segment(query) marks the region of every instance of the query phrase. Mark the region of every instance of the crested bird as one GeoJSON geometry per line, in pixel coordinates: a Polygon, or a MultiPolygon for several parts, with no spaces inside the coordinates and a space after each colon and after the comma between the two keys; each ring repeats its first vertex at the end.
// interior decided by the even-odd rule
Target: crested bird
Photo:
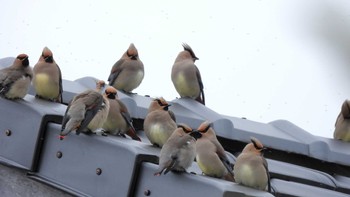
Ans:
{"type": "Polygon", "coordinates": [[[234,181],[233,172],[233,166],[229,160],[226,154],[224,149],[218,140],[215,133],[214,128],[213,130],[212,125],[209,121],[205,121],[198,127],[197,132],[201,134],[201,137],[198,137],[196,144],[196,161],[199,167],[205,175],[230,181],[234,181]]]}
{"type": "Polygon", "coordinates": [[[238,183],[250,187],[261,190],[266,190],[266,186],[269,193],[271,191],[270,176],[268,168],[268,164],[266,160],[263,156],[263,151],[267,149],[263,145],[257,138],[251,137],[251,142],[246,145],[242,152],[237,158],[236,162],[234,166],[234,176],[236,183],[238,183]]]}
{"type": "Polygon", "coordinates": [[[133,43],[131,43],[129,47],[125,53],[122,56],[113,66],[111,70],[110,74],[108,78],[109,84],[118,90],[128,93],[130,93],[140,85],[144,77],[144,66],[142,62],[139,57],[138,51],[133,43]]]}
{"type": "Polygon", "coordinates": [[[335,129],[333,134],[333,138],[337,140],[341,140],[343,141],[350,142],[350,100],[345,100],[342,105],[341,108],[341,110],[337,118],[335,125],[335,129]]]}
{"type": "Polygon", "coordinates": [[[199,70],[194,63],[198,59],[192,49],[189,45],[184,43],[183,46],[185,51],[181,51],[176,58],[172,68],[171,74],[171,78],[176,90],[181,97],[188,97],[196,100],[204,105],[205,105],[204,87],[199,70]]]}
{"type": "Polygon", "coordinates": [[[101,80],[96,83],[96,90],[87,90],[75,96],[69,104],[64,115],[61,128],[60,139],[62,140],[66,135],[75,130],[77,135],[81,132],[88,133],[96,133],[97,129],[102,128],[103,125],[108,115],[109,106],[109,102],[106,96],[101,94],[101,90],[105,85],[104,81],[101,80]]]}
{"type": "Polygon", "coordinates": [[[156,176],[160,176],[164,171],[164,175],[170,171],[181,172],[185,172],[188,167],[190,167],[195,157],[195,148],[196,150],[195,141],[195,137],[191,135],[193,130],[189,126],[185,124],[179,124],[167,141],[163,146],[160,153],[159,160],[159,166],[158,170],[153,174],[156,176]]]}
{"type": "Polygon", "coordinates": [[[142,141],[141,140],[137,135],[134,127],[133,126],[132,119],[129,113],[127,108],[122,101],[118,99],[118,96],[117,91],[114,87],[110,86],[106,88],[105,93],[107,98],[108,98],[110,106],[107,118],[105,122],[102,127],[105,131],[113,135],[120,135],[124,137],[126,133],[129,136],[133,139],[138,141],[142,141]]]}
{"type": "Polygon", "coordinates": [[[29,89],[33,74],[32,68],[29,66],[29,62],[28,55],[24,54],[19,54],[16,58],[11,66],[4,68],[0,70],[0,95],[8,99],[22,99],[27,93],[29,89]]]}
{"type": "Polygon", "coordinates": [[[148,111],[148,113],[145,118],[143,127],[146,135],[150,142],[154,145],[160,147],[164,146],[163,145],[168,139],[176,128],[177,127],[176,122],[176,121],[174,113],[169,109],[170,104],[163,98],[161,97],[153,100],[150,104],[148,111]]]}
{"type": "Polygon", "coordinates": [[[62,85],[62,78],[61,71],[54,59],[52,51],[48,47],[44,47],[41,55],[38,61],[35,65],[33,69],[34,74],[33,83],[34,88],[36,92],[36,97],[47,100],[62,103],[62,94],[63,90],[62,85]]]}

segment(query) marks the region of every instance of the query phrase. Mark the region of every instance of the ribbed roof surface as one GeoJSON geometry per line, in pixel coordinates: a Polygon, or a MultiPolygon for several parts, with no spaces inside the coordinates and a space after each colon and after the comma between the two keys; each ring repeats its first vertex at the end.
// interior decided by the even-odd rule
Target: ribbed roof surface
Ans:
{"type": "MultiPolygon", "coordinates": [[[[142,131],[142,124],[152,98],[135,94],[131,95],[118,92],[119,97],[128,108],[143,142],[138,142],[114,136],[107,137],[92,135],[70,135],[63,142],[57,139],[60,129],[60,122],[65,110],[66,106],[61,104],[47,102],[34,98],[34,92],[32,88],[30,92],[23,100],[11,101],[0,98],[1,117],[0,122],[0,132],[12,128],[14,135],[9,136],[1,135],[0,140],[0,162],[22,169],[30,173],[31,177],[73,194],[86,196],[144,196],[148,191],[153,196],[222,196],[271,196],[272,194],[260,191],[222,180],[203,176],[195,162],[191,167],[188,174],[177,174],[171,173],[157,178],[153,174],[157,168],[157,159],[160,149],[151,146],[142,131]],[[102,174],[97,177],[94,171],[98,168],[102,169],[102,174]],[[63,155],[59,160],[54,156],[60,151],[63,155]],[[19,125],[16,119],[20,119],[23,123],[19,125]]],[[[265,154],[269,165],[272,187],[276,196],[350,196],[350,143],[346,143],[313,135],[286,120],[277,120],[266,124],[245,119],[221,115],[191,99],[182,98],[169,101],[171,105],[170,109],[174,112],[178,123],[185,123],[196,129],[205,120],[211,121],[219,139],[233,162],[242,149],[252,136],[257,137],[270,151],[265,154]]],[[[95,86],[94,78],[85,77],[74,81],[63,80],[63,102],[68,103],[74,95],[95,86]]],[[[13,58],[0,59],[0,66],[6,66],[12,63],[13,58]]]]}

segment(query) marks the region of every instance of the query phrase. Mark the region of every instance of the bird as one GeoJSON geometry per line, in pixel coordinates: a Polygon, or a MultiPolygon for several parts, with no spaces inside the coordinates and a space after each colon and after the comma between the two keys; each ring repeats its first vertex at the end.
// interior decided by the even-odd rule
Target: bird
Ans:
{"type": "Polygon", "coordinates": [[[103,130],[113,135],[120,135],[124,137],[126,133],[128,135],[133,139],[138,141],[142,140],[137,136],[135,128],[133,126],[132,119],[129,113],[127,108],[122,101],[118,99],[117,91],[114,87],[110,86],[108,86],[105,91],[106,96],[109,102],[110,106],[107,118],[102,127],[103,130]]]}
{"type": "Polygon", "coordinates": [[[61,71],[54,59],[52,51],[48,47],[44,47],[41,55],[38,61],[34,66],[33,71],[34,72],[33,85],[36,93],[36,97],[39,98],[55,102],[62,103],[62,94],[63,90],[62,85],[62,76],[61,71]]]}
{"type": "Polygon", "coordinates": [[[164,144],[168,139],[176,128],[177,127],[176,123],[176,119],[174,114],[170,109],[169,111],[169,106],[172,106],[162,97],[158,98],[156,98],[151,102],[148,110],[148,114],[146,116],[144,120],[143,128],[146,135],[150,142],[155,146],[162,147],[164,144]]]}
{"type": "Polygon", "coordinates": [[[105,81],[99,80],[96,84],[96,90],[87,90],[73,97],[67,108],[63,118],[60,136],[59,139],[63,140],[66,135],[75,130],[77,135],[81,132],[88,133],[96,133],[97,129],[102,128],[103,124],[107,118],[108,114],[109,106],[109,102],[106,96],[101,94],[101,90],[105,85],[105,81]]]}
{"type": "Polygon", "coordinates": [[[335,125],[335,129],[333,134],[333,138],[337,140],[341,140],[343,141],[350,142],[350,100],[345,100],[342,105],[341,108],[341,110],[337,118],[335,125]]]}
{"type": "Polygon", "coordinates": [[[164,175],[170,171],[179,172],[185,172],[187,168],[191,166],[195,158],[196,148],[195,144],[196,140],[195,136],[191,135],[193,130],[188,125],[181,123],[183,124],[179,124],[162,148],[160,152],[159,161],[159,165],[158,170],[153,174],[156,176],[160,176],[164,171],[164,175]]]}
{"type": "Polygon", "coordinates": [[[125,53],[122,56],[113,66],[111,70],[110,74],[108,78],[109,84],[118,90],[126,93],[130,93],[140,85],[144,77],[144,66],[142,62],[139,57],[138,51],[133,43],[131,43],[129,47],[125,53]]]}
{"type": "Polygon", "coordinates": [[[181,51],[176,58],[174,63],[172,67],[171,75],[171,79],[176,90],[179,93],[180,97],[188,97],[196,100],[204,105],[205,105],[205,97],[203,88],[204,88],[200,72],[196,65],[194,64],[196,60],[200,60],[196,56],[191,47],[187,44],[183,42],[184,51],[181,51]]]}
{"type": "Polygon", "coordinates": [[[208,121],[204,121],[198,128],[197,130],[201,135],[201,137],[198,137],[196,144],[196,161],[203,174],[207,176],[223,179],[230,181],[234,181],[233,172],[233,165],[229,160],[226,154],[224,149],[220,143],[217,138],[214,130],[212,127],[212,123],[208,121]]]}
{"type": "Polygon", "coordinates": [[[11,66],[4,68],[0,70],[0,95],[5,98],[11,100],[24,98],[28,91],[33,77],[33,73],[32,69],[29,65],[29,60],[28,55],[24,54],[19,54],[16,58],[11,66]]]}
{"type": "Polygon", "coordinates": [[[250,187],[261,190],[266,190],[266,186],[269,193],[271,190],[270,177],[268,167],[267,160],[263,157],[263,151],[267,150],[263,145],[257,138],[251,137],[251,143],[248,143],[244,148],[241,154],[237,157],[236,162],[234,166],[234,176],[236,183],[238,183],[250,187]]]}

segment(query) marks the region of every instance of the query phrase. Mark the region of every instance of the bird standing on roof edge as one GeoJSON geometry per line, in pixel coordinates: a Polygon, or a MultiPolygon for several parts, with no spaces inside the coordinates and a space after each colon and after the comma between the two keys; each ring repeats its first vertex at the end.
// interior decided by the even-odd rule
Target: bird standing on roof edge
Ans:
{"type": "Polygon", "coordinates": [[[342,105],[341,110],[341,111],[338,116],[335,125],[335,129],[333,134],[333,138],[337,140],[341,140],[343,141],[350,142],[350,100],[345,100],[342,105]]]}
{"type": "Polygon", "coordinates": [[[90,132],[95,133],[97,129],[101,128],[106,119],[108,115],[109,106],[109,102],[105,95],[102,95],[100,92],[105,85],[104,81],[98,81],[96,84],[96,90],[87,90],[75,96],[72,100],[67,107],[65,114],[63,118],[61,131],[60,136],[61,141],[66,135],[75,130],[77,135],[81,132],[88,133],[90,132]]]}
{"type": "Polygon", "coordinates": [[[105,131],[111,134],[116,135],[120,135],[124,137],[126,133],[129,136],[133,139],[138,141],[142,141],[141,140],[137,135],[134,126],[133,128],[132,120],[127,108],[122,101],[118,99],[117,92],[117,91],[114,87],[110,86],[106,88],[105,93],[107,98],[108,98],[110,106],[107,118],[102,127],[105,131]]]}
{"type": "Polygon", "coordinates": [[[24,54],[19,54],[16,58],[11,66],[5,68],[0,70],[0,95],[8,99],[22,99],[27,93],[29,89],[33,74],[32,68],[29,66],[29,62],[28,55],[24,54]]]}
{"type": "Polygon", "coordinates": [[[234,177],[236,182],[243,185],[257,189],[262,190],[266,190],[267,187],[268,192],[271,192],[270,176],[269,174],[268,165],[266,160],[262,155],[264,150],[266,149],[260,141],[252,136],[251,143],[247,144],[240,155],[237,158],[236,162],[234,166],[234,177]]]}
{"type": "Polygon", "coordinates": [[[194,63],[198,59],[190,46],[184,43],[183,46],[185,50],[180,52],[175,60],[173,67],[172,66],[171,78],[176,90],[181,97],[188,97],[196,100],[204,105],[205,105],[204,87],[202,82],[201,75],[197,67],[194,63]]]}
{"type": "Polygon", "coordinates": [[[48,47],[44,47],[41,55],[38,61],[34,66],[33,70],[34,74],[33,83],[36,93],[36,97],[47,100],[60,103],[62,102],[62,94],[63,90],[62,85],[62,78],[61,71],[54,59],[52,51],[48,47]]]}
{"type": "Polygon", "coordinates": [[[205,121],[199,126],[197,130],[202,136],[197,139],[196,146],[196,160],[199,167],[205,175],[230,181],[234,181],[233,172],[233,166],[229,160],[226,154],[224,149],[220,143],[217,139],[216,135],[211,123],[209,121],[205,121]]]}
{"type": "Polygon", "coordinates": [[[191,135],[193,130],[188,126],[184,124],[179,124],[167,141],[163,146],[160,153],[159,160],[159,167],[157,171],[154,175],[159,177],[164,171],[164,175],[170,171],[181,172],[185,172],[188,167],[190,167],[195,157],[195,140],[196,142],[195,136],[191,135]]]}
{"type": "Polygon", "coordinates": [[[174,113],[170,110],[169,109],[170,104],[163,98],[161,97],[162,98],[157,98],[152,101],[149,107],[148,112],[144,120],[144,124],[143,125],[144,131],[147,137],[152,144],[159,147],[162,147],[163,145],[168,139],[176,128],[177,127],[174,113]]]}
{"type": "Polygon", "coordinates": [[[109,84],[118,90],[128,93],[130,93],[136,88],[140,85],[144,77],[144,66],[142,62],[139,57],[138,51],[132,42],[129,47],[125,53],[122,56],[113,66],[111,70],[110,74],[108,78],[109,84]]]}

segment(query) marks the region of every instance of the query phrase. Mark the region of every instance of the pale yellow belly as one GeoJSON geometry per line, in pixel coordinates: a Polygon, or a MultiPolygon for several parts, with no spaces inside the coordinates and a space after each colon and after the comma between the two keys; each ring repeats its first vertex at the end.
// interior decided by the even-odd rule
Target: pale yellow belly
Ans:
{"type": "Polygon", "coordinates": [[[34,83],[36,94],[45,98],[53,99],[58,97],[59,93],[59,85],[54,83],[47,74],[41,73],[43,74],[36,74],[34,83]]]}

